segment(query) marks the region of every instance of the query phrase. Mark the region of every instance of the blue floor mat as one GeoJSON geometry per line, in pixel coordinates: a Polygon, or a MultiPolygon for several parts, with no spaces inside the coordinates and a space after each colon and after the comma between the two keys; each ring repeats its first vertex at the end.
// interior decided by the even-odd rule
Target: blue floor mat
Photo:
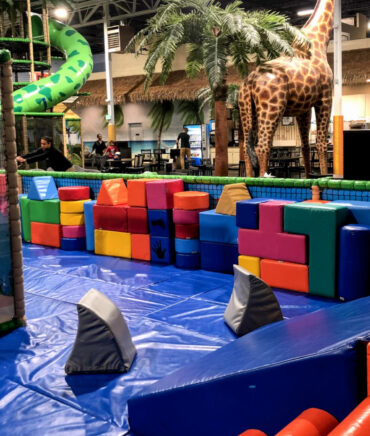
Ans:
{"type": "MultiPolygon", "coordinates": [[[[0,339],[0,378],[3,409],[0,413],[1,435],[16,434],[23,422],[23,433],[30,435],[59,434],[63,433],[97,435],[124,434],[129,430],[126,406],[128,398],[153,382],[236,339],[223,320],[223,314],[232,291],[233,276],[205,271],[187,271],[176,269],[173,265],[165,266],[94,255],[89,253],[69,252],[27,244],[24,248],[24,270],[26,297],[27,327],[19,329],[0,339]],[[85,375],[65,376],[64,367],[74,342],[77,328],[77,302],[90,288],[95,288],[110,298],[119,308],[125,317],[137,350],[137,356],[129,373],[121,375],[85,375]],[[24,402],[19,412],[24,414],[24,420],[19,418],[18,402],[24,402]],[[4,422],[8,423],[4,434],[4,422]]],[[[283,291],[276,291],[285,317],[292,317],[320,309],[337,302],[283,291]]]]}

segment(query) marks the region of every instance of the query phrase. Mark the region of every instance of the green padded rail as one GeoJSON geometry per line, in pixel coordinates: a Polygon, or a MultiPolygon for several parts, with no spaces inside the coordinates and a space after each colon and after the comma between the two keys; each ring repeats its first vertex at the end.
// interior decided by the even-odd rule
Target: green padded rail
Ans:
{"type": "MultiPolygon", "coordinates": [[[[28,44],[32,41],[28,38],[17,38],[5,37],[1,37],[0,40],[0,42],[11,42],[18,43],[16,42],[28,44]]],[[[50,44],[44,41],[33,40],[32,43],[36,45],[40,45],[46,47],[50,47],[50,44]]]]}
{"type": "Polygon", "coordinates": [[[30,221],[35,222],[53,224],[60,224],[60,203],[59,199],[54,199],[50,200],[45,200],[41,201],[35,200],[29,200],[29,205],[30,221]]]}

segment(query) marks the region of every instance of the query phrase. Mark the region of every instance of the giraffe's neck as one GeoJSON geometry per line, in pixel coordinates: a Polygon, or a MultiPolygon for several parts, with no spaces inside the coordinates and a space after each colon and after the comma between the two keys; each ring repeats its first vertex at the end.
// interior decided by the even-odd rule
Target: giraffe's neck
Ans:
{"type": "Polygon", "coordinates": [[[304,33],[313,44],[318,50],[317,53],[321,52],[323,56],[326,56],[326,51],[330,36],[331,31],[333,26],[334,6],[334,0],[318,0],[315,9],[313,13],[302,29],[304,33]]]}

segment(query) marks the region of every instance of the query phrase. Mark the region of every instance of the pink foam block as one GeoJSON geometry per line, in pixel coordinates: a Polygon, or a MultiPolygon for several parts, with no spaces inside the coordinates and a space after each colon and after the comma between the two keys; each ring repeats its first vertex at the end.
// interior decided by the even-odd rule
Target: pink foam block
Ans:
{"type": "Polygon", "coordinates": [[[293,201],[274,201],[276,200],[263,203],[259,204],[259,229],[264,232],[277,233],[283,232],[283,225],[284,205],[294,203],[293,201]]]}
{"type": "Polygon", "coordinates": [[[148,208],[151,209],[173,209],[173,197],[174,193],[183,191],[183,181],[178,179],[172,180],[159,180],[147,183],[146,188],[148,208]]]}
{"type": "Polygon", "coordinates": [[[300,235],[284,233],[270,233],[259,230],[245,229],[239,229],[239,253],[244,255],[291,262],[303,264],[307,264],[306,247],[306,238],[304,235],[300,235]]]}
{"type": "Polygon", "coordinates": [[[176,224],[199,224],[199,213],[204,211],[207,209],[193,210],[189,210],[173,209],[173,222],[176,224]]]}
{"type": "Polygon", "coordinates": [[[62,238],[82,238],[86,236],[85,230],[85,226],[83,225],[76,225],[72,226],[62,226],[62,238]]]}

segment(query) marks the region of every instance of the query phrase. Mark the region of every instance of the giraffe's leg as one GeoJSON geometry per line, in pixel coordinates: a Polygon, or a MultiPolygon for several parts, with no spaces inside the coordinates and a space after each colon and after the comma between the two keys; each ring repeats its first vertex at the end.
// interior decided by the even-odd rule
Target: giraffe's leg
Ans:
{"type": "Polygon", "coordinates": [[[317,129],[316,148],[318,153],[320,166],[320,171],[322,175],[326,175],[328,173],[327,164],[327,145],[328,143],[327,138],[329,122],[330,120],[331,106],[332,102],[330,97],[322,100],[319,104],[315,106],[316,119],[317,129]]]}
{"type": "Polygon", "coordinates": [[[252,103],[250,87],[248,84],[243,84],[240,89],[239,94],[239,104],[240,122],[241,122],[244,135],[243,140],[244,157],[245,161],[246,169],[246,173],[247,177],[253,177],[254,175],[253,167],[247,149],[249,137],[250,132],[252,128],[252,103]]]}
{"type": "Polygon", "coordinates": [[[269,156],[273,141],[273,138],[278,126],[280,120],[284,112],[284,109],[281,114],[277,112],[273,120],[271,114],[269,120],[259,119],[258,124],[258,144],[255,150],[258,157],[260,167],[260,171],[259,176],[263,178],[266,172],[267,174],[268,168],[269,156]]]}
{"type": "Polygon", "coordinates": [[[304,163],[305,173],[305,177],[308,178],[310,170],[310,160],[309,139],[309,135],[311,116],[311,109],[307,112],[303,113],[296,117],[300,134],[302,146],[302,151],[304,163]]]}

